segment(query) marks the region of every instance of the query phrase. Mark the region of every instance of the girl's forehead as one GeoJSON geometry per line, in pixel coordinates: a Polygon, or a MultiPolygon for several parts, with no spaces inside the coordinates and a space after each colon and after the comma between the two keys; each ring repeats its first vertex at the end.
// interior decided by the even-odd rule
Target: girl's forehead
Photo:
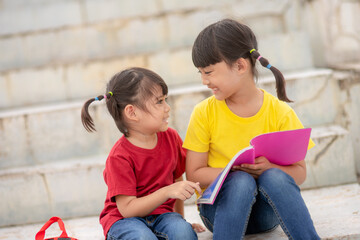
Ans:
{"type": "Polygon", "coordinates": [[[222,61],[214,64],[211,64],[205,67],[200,67],[198,68],[199,70],[211,68],[215,68],[222,67],[228,65],[224,62],[226,61],[222,61]]]}
{"type": "Polygon", "coordinates": [[[207,65],[209,66],[202,67],[198,67],[199,70],[202,70],[212,68],[215,66],[213,65],[207,65]]]}
{"type": "Polygon", "coordinates": [[[161,95],[162,97],[164,95],[162,90],[161,86],[157,85],[153,87],[153,95],[157,96],[156,97],[161,95]]]}
{"type": "Polygon", "coordinates": [[[158,99],[164,97],[164,94],[161,87],[159,86],[153,86],[155,87],[151,89],[151,95],[150,99],[158,99]]]}

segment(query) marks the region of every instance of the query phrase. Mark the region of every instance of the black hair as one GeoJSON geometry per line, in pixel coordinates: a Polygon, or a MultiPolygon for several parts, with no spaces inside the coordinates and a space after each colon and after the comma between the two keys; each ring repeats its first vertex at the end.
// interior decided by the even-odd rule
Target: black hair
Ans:
{"type": "MultiPolygon", "coordinates": [[[[256,60],[261,54],[257,51],[258,45],[256,37],[251,29],[246,25],[231,19],[224,19],[208,26],[200,32],[195,41],[192,50],[192,59],[196,68],[203,68],[223,61],[229,65],[231,65],[239,58],[249,59],[251,64],[254,76],[258,75],[255,66],[256,60]]],[[[268,60],[262,56],[259,60],[262,66],[269,68],[275,76],[277,95],[279,99],[287,102],[291,102],[286,95],[285,84],[285,80],[282,73],[276,68],[270,65],[268,60]]]]}
{"type": "Polygon", "coordinates": [[[147,110],[145,102],[155,94],[157,87],[161,87],[163,95],[168,95],[168,88],[165,82],[159,75],[152,71],[144,68],[134,67],[122,71],[114,75],[108,82],[105,95],[100,95],[95,98],[92,98],[85,102],[81,111],[81,117],[82,123],[86,130],[90,132],[95,131],[95,126],[93,120],[90,115],[88,109],[91,103],[97,100],[101,101],[102,99],[106,98],[106,105],[109,112],[114,120],[116,125],[120,132],[124,134],[125,137],[128,137],[127,124],[124,120],[123,111],[128,104],[131,104],[140,108],[145,111],[147,110]]]}

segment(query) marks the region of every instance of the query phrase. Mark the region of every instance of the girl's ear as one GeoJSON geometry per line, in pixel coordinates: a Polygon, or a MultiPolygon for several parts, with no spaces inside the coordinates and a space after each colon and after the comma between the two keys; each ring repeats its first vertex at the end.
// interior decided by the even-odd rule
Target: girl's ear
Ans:
{"type": "Polygon", "coordinates": [[[137,121],[138,119],[138,117],[136,113],[136,107],[130,104],[126,105],[124,109],[124,113],[125,117],[131,120],[137,121]]]}
{"type": "Polygon", "coordinates": [[[247,70],[250,66],[249,62],[246,59],[242,58],[238,58],[235,63],[236,70],[240,73],[243,73],[247,71],[247,70]]]}

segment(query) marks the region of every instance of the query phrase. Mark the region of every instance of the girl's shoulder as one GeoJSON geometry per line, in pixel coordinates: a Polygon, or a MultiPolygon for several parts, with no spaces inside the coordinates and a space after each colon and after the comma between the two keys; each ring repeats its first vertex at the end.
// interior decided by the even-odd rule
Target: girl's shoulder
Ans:
{"type": "Polygon", "coordinates": [[[174,129],[170,127],[168,127],[167,131],[161,132],[158,134],[167,140],[178,141],[180,140],[178,139],[181,139],[177,131],[174,129]]]}
{"type": "Polygon", "coordinates": [[[216,96],[211,96],[203,100],[195,105],[195,108],[202,108],[209,107],[213,106],[216,102],[217,101],[215,97],[216,96]]]}
{"type": "Polygon", "coordinates": [[[280,100],[276,97],[273,95],[269,93],[264,90],[263,89],[264,95],[265,104],[274,109],[283,112],[287,112],[291,110],[293,109],[285,102],[280,100]]]}
{"type": "Polygon", "coordinates": [[[130,142],[123,136],[121,136],[113,146],[111,150],[110,151],[109,156],[119,155],[120,153],[122,154],[126,153],[129,148],[129,146],[130,142]]]}
{"type": "Polygon", "coordinates": [[[196,113],[199,114],[204,115],[211,114],[217,108],[218,108],[222,106],[222,101],[217,100],[214,95],[209,97],[196,104],[193,111],[194,111],[195,115],[196,113]]]}
{"type": "Polygon", "coordinates": [[[178,132],[174,129],[170,127],[168,127],[168,129],[162,133],[167,134],[174,135],[178,135],[178,132]]]}
{"type": "Polygon", "coordinates": [[[299,121],[299,120],[295,112],[291,106],[286,102],[280,100],[276,97],[268,93],[267,92],[266,97],[267,99],[268,97],[267,110],[267,114],[269,117],[270,115],[273,122],[280,126],[284,126],[284,122],[295,122],[299,121]]]}
{"type": "Polygon", "coordinates": [[[132,158],[133,160],[132,154],[129,147],[126,143],[128,142],[126,138],[123,135],[113,146],[109,153],[107,157],[105,166],[105,170],[114,169],[120,169],[124,167],[124,166],[128,166],[132,167],[133,165],[132,158]]]}

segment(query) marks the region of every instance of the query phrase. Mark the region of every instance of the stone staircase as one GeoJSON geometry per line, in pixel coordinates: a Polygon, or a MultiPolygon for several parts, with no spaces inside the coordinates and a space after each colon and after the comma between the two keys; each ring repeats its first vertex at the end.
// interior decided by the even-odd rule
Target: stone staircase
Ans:
{"type": "MultiPolygon", "coordinates": [[[[98,215],[102,208],[106,189],[102,176],[106,154],[120,135],[114,125],[103,103],[96,104],[92,109],[98,132],[91,134],[86,132],[81,125],[80,116],[80,111],[83,101],[77,102],[66,102],[1,111],[0,115],[2,147],[0,151],[1,160],[0,181],[0,198],[2,215],[0,219],[0,226],[5,226],[35,222],[42,222],[52,216],[57,215],[67,218],[94,215],[98,215]]],[[[313,127],[312,138],[317,146],[310,150],[306,158],[308,169],[307,181],[302,185],[303,189],[320,187],[357,182],[355,167],[354,153],[349,132],[336,123],[338,107],[336,87],[333,71],[328,69],[309,69],[309,70],[285,74],[287,81],[288,94],[295,102],[291,104],[306,127],[313,127]],[[326,107],[327,111],[315,111],[326,107]]],[[[211,94],[204,86],[196,85],[170,89],[169,101],[172,108],[170,125],[178,130],[181,136],[185,135],[188,120],[194,105],[211,94]]],[[[264,77],[259,80],[260,86],[270,92],[274,92],[274,79],[264,77]]]]}
{"type": "MultiPolygon", "coordinates": [[[[172,107],[170,125],[184,137],[191,112],[195,104],[212,94],[206,87],[199,85],[199,78],[191,62],[191,45],[198,32],[208,23],[232,15],[238,16],[246,7],[245,16],[257,35],[262,55],[268,58],[272,64],[282,70],[287,80],[287,94],[295,102],[290,104],[295,110],[305,126],[313,128],[312,137],[317,146],[308,152],[306,159],[308,168],[306,182],[301,186],[304,190],[315,189],[321,192],[326,187],[357,182],[356,172],[360,175],[360,93],[360,63],[338,64],[328,68],[315,68],[314,55],[321,60],[319,42],[312,43],[309,35],[292,16],[301,13],[301,4],[297,1],[278,1],[281,7],[259,0],[251,4],[235,0],[223,1],[210,0],[205,9],[199,1],[162,1],[152,0],[138,6],[132,5],[132,1],[110,1],[106,4],[99,0],[83,1],[52,1],[39,8],[37,0],[23,6],[18,2],[4,1],[0,8],[0,14],[6,14],[0,20],[0,166],[0,239],[9,226],[43,222],[56,215],[65,219],[99,215],[102,210],[106,187],[103,181],[102,173],[107,154],[120,135],[103,103],[93,103],[91,109],[98,132],[90,134],[81,125],[80,110],[84,101],[101,93],[109,77],[121,69],[131,66],[147,67],[159,73],[170,86],[169,102],[172,107]],[[39,17],[34,21],[24,21],[21,15],[28,16],[30,11],[39,17]],[[6,21],[12,16],[23,21],[6,21]],[[131,11],[113,11],[127,8],[131,11]],[[150,29],[156,30],[156,35],[150,29]]],[[[267,69],[259,67],[260,77],[258,85],[276,96],[274,80],[267,69]]],[[[338,196],[347,191],[341,188],[334,194],[325,197],[338,203],[338,196]]],[[[187,212],[192,212],[195,207],[193,198],[187,202],[187,212]]],[[[322,202],[312,207],[313,212],[321,206],[322,202]]],[[[90,229],[80,227],[83,235],[90,229]]],[[[357,217],[354,225],[360,227],[357,217]]],[[[351,191],[359,194],[355,186],[351,191]]]]}

